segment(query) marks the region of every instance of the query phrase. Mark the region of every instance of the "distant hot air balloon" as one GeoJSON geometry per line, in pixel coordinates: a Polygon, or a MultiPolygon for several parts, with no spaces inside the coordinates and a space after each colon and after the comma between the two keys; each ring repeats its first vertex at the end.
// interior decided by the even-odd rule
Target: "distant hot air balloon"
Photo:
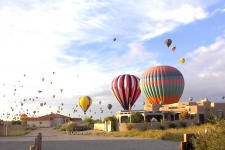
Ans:
{"type": "Polygon", "coordinates": [[[185,58],[180,58],[180,62],[183,64],[185,62],[185,58]]]}
{"type": "Polygon", "coordinates": [[[145,102],[142,102],[142,105],[145,105],[145,102]]]}
{"type": "Polygon", "coordinates": [[[179,100],[183,92],[184,88],[184,80],[183,76],[180,71],[173,67],[169,66],[156,66],[146,70],[142,75],[141,79],[140,80],[140,85],[141,91],[146,100],[149,104],[166,104],[177,103],[179,100]]]}
{"type": "Polygon", "coordinates": [[[63,92],[63,89],[60,89],[60,92],[63,92]]]}
{"type": "Polygon", "coordinates": [[[171,46],[171,50],[174,52],[176,50],[176,46],[171,46]]]}
{"type": "Polygon", "coordinates": [[[44,79],[46,78],[42,78],[42,81],[46,80],[44,79]]]}
{"type": "Polygon", "coordinates": [[[53,98],[55,98],[55,95],[53,95],[53,98]]]}
{"type": "Polygon", "coordinates": [[[225,98],[225,96],[220,97],[223,99],[225,98]]]}
{"type": "Polygon", "coordinates": [[[124,75],[120,75],[113,79],[113,80],[111,84],[111,88],[112,92],[115,97],[119,102],[125,111],[126,110],[131,110],[132,107],[140,95],[141,91],[140,90],[139,81],[141,80],[137,77],[133,75],[126,74],[124,75]]]}
{"type": "Polygon", "coordinates": [[[112,108],[112,104],[108,104],[107,106],[109,110],[112,108]]]}
{"type": "Polygon", "coordinates": [[[99,101],[99,104],[101,104],[101,101],[99,101]]]}
{"type": "Polygon", "coordinates": [[[165,43],[168,48],[171,44],[172,42],[172,40],[170,39],[166,39],[164,43],[165,43]]]}
{"type": "Polygon", "coordinates": [[[78,103],[84,112],[85,115],[86,113],[86,112],[91,105],[92,103],[92,99],[88,96],[81,96],[78,101],[78,103]]]}
{"type": "Polygon", "coordinates": [[[114,43],[116,40],[116,38],[113,38],[114,43]]]}
{"type": "Polygon", "coordinates": [[[189,100],[192,101],[193,99],[193,97],[189,97],[189,100]]]}

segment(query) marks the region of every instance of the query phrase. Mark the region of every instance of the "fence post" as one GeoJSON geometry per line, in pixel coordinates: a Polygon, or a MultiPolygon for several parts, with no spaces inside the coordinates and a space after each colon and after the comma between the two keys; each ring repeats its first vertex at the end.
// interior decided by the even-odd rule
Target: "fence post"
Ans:
{"type": "Polygon", "coordinates": [[[31,145],[30,148],[30,150],[36,150],[36,146],[35,145],[31,145]]]}
{"type": "Polygon", "coordinates": [[[184,141],[182,142],[180,142],[180,150],[193,150],[194,149],[192,144],[190,140],[193,136],[194,138],[194,134],[184,134],[184,141]]]}
{"type": "Polygon", "coordinates": [[[38,146],[38,150],[41,150],[42,140],[42,134],[40,133],[38,133],[37,137],[38,141],[38,145],[36,146],[38,146]]]}

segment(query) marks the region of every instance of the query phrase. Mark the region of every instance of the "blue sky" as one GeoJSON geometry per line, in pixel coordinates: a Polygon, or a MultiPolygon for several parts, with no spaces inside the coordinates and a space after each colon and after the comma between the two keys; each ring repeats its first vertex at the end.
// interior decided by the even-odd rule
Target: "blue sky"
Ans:
{"type": "MultiPolygon", "coordinates": [[[[21,112],[26,112],[27,108],[31,114],[35,109],[41,115],[57,111],[60,105],[61,114],[68,115],[75,117],[84,116],[80,107],[76,107],[79,96],[88,95],[94,100],[86,116],[92,116],[96,119],[115,114],[116,111],[123,109],[111,93],[110,85],[113,78],[122,74],[132,74],[140,77],[145,70],[156,65],[170,65],[180,70],[185,80],[184,93],[179,101],[188,101],[188,97],[193,97],[195,102],[207,96],[211,102],[222,102],[221,96],[225,95],[225,83],[222,79],[225,75],[225,2],[221,0],[208,1],[196,0],[181,1],[177,0],[151,0],[135,0],[126,2],[116,1],[75,1],[58,0],[54,1],[8,1],[0,0],[0,7],[0,67],[1,71],[0,78],[1,85],[0,90],[1,95],[0,118],[6,119],[4,114],[9,113],[11,119],[21,112]],[[163,42],[168,38],[172,39],[173,43],[177,48],[173,53],[163,42]],[[183,65],[178,60],[182,57],[186,57],[186,61],[183,65]],[[113,105],[111,112],[106,108],[109,103],[113,105]],[[43,102],[47,102],[43,108],[38,105],[43,102]],[[100,107],[104,110],[104,114],[100,114],[100,107]],[[25,99],[23,107],[19,104],[25,99]],[[97,101],[103,101],[100,106],[97,101]],[[114,43],[113,38],[118,38],[114,43]],[[40,81],[43,76],[45,81],[40,81]],[[37,93],[40,89],[43,93],[37,93]],[[60,88],[65,90],[61,93],[60,88]],[[73,113],[74,108],[77,112],[73,113]]],[[[133,109],[142,109],[143,96],[141,94],[133,109]]]]}

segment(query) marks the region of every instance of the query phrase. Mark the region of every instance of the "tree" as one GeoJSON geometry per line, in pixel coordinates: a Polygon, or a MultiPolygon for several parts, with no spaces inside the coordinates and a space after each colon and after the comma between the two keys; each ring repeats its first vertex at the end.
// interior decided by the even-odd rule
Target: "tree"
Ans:
{"type": "MultiPolygon", "coordinates": [[[[133,114],[132,112],[131,119],[131,123],[140,123],[144,122],[144,118],[141,113],[137,112],[134,112],[133,114]]],[[[128,119],[129,121],[130,119],[130,118],[128,119]]]]}
{"type": "Polygon", "coordinates": [[[208,123],[215,124],[217,121],[217,117],[213,114],[211,110],[210,110],[209,114],[206,120],[207,120],[208,123]]]}
{"type": "Polygon", "coordinates": [[[190,117],[190,113],[189,115],[188,111],[182,111],[179,115],[179,120],[188,120],[190,117]]]}
{"type": "Polygon", "coordinates": [[[115,116],[109,116],[105,118],[104,117],[104,121],[111,121],[111,125],[112,129],[110,130],[115,131],[116,131],[116,127],[117,119],[115,116]]]}
{"type": "Polygon", "coordinates": [[[95,121],[91,118],[89,117],[85,117],[84,120],[85,124],[90,128],[93,129],[95,121]]]}

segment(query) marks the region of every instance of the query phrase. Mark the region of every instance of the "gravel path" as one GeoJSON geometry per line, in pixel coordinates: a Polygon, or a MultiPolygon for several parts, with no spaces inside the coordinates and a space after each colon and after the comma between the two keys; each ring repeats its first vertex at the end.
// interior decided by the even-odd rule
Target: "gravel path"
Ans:
{"type": "Polygon", "coordinates": [[[38,133],[42,133],[42,150],[150,150],[179,150],[179,142],[173,142],[160,140],[148,139],[133,138],[125,137],[102,137],[98,136],[76,135],[72,135],[60,134],[56,131],[50,128],[39,128],[24,136],[12,137],[0,137],[0,150],[28,150],[30,146],[34,144],[34,140],[38,133]]]}

